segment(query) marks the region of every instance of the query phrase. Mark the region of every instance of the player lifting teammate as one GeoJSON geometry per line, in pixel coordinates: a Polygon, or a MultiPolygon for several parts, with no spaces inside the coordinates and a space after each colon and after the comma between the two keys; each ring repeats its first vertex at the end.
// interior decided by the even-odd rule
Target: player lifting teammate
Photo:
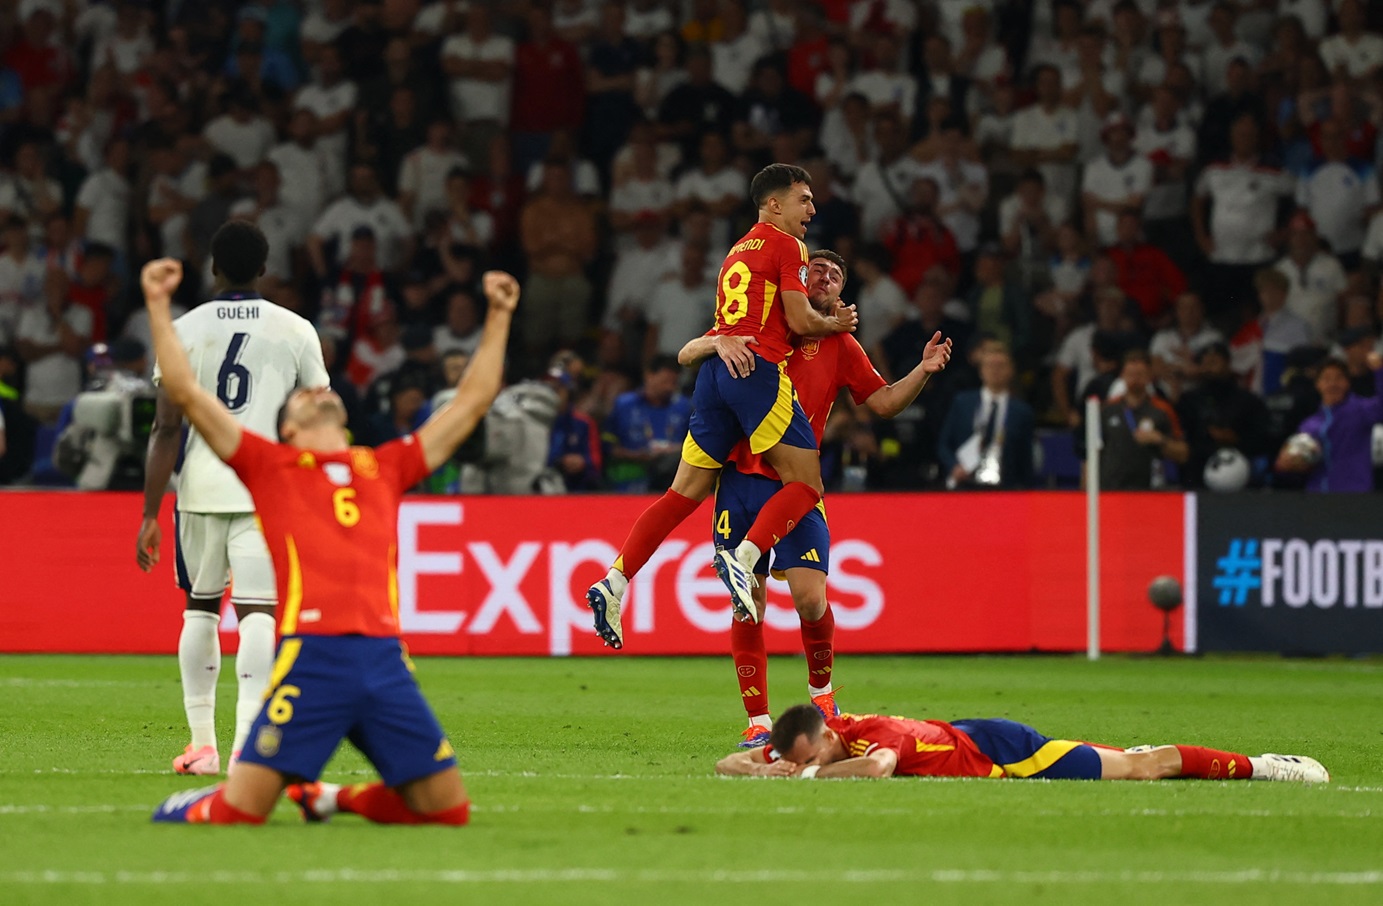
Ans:
{"type": "Polygon", "coordinates": [[[169,316],[169,297],[181,279],[181,264],[166,258],[146,265],[142,278],[155,350],[163,372],[163,386],[216,456],[226,461],[245,484],[257,505],[277,575],[279,648],[263,707],[253,724],[238,766],[224,785],[173,795],[154,812],[154,821],[221,824],[264,822],[287,784],[296,781],[289,794],[314,821],[342,810],[381,823],[466,824],[470,806],[450,744],[421,694],[399,636],[397,568],[398,507],[402,494],[447,460],[483,417],[501,386],[504,352],[520,287],[510,275],[492,271],[483,276],[488,312],[482,339],[451,403],[437,411],[417,432],[373,449],[349,446],[341,398],[326,387],[294,392],[279,415],[277,444],[242,426],[218,398],[199,386],[169,316]],[[360,750],[380,772],[383,781],[340,788],[314,782],[344,737],[360,750]]]}
{"type": "MultiPolygon", "coordinates": [[[[215,731],[215,693],[221,665],[219,626],[222,596],[228,584],[239,621],[239,646],[235,666],[238,688],[231,766],[235,763],[263,697],[274,656],[275,579],[269,553],[256,521],[250,493],[194,428],[188,436],[175,510],[176,579],[187,598],[177,652],[191,742],[172,762],[176,773],[216,774],[221,771],[215,731]]],[[[211,242],[213,268],[220,290],[215,297],[177,320],[174,327],[200,386],[215,395],[238,422],[250,430],[272,437],[279,408],[296,388],[327,386],[329,381],[316,331],[304,318],[260,297],[254,285],[263,273],[269,246],[256,225],[232,220],[218,229],[211,242]]],[[[182,445],[183,413],[161,389],[147,454],[143,518],[137,538],[137,565],[148,573],[160,558],[159,510],[182,445]]]]}
{"type": "MultiPolygon", "coordinates": [[[[786,368],[819,447],[831,411],[841,389],[848,389],[855,403],[886,419],[898,415],[916,399],[931,375],[945,368],[953,346],[938,330],[926,345],[920,363],[891,386],[880,376],[856,339],[846,332],[818,338],[799,338],[786,368]]],[[[834,700],[834,619],[826,594],[830,539],[823,501],[772,549],[772,570],[786,580],[801,623],[801,635],[808,668],[808,689],[813,703],[828,717],[839,713],[834,700]]],[[[765,503],[780,487],[780,478],[744,439],[733,450],[715,485],[714,539],[718,545],[736,548],[765,503]]],[[[749,725],[745,732],[745,746],[763,746],[772,727],[767,684],[767,658],[762,624],[736,618],[730,626],[731,652],[749,725]]],[[[844,259],[832,250],[823,249],[811,252],[806,283],[809,302],[818,313],[827,314],[836,309],[847,275],[844,259]]],[[[733,375],[744,377],[754,368],[753,337],[708,335],[688,342],[678,357],[684,366],[718,354],[733,375]]],[[[763,613],[770,562],[767,551],[753,568],[758,584],[754,592],[758,611],[763,613]]],[[[697,488],[704,498],[710,487],[697,488]]]]}
{"type": "Polygon", "coordinates": [[[807,298],[808,255],[802,238],[815,211],[808,173],[799,167],[773,163],[754,176],[750,190],[760,221],[730,249],[719,275],[714,325],[720,335],[755,337],[754,355],[764,361],[745,378],[736,380],[721,359],[710,360],[698,375],[693,395],[693,411],[679,466],[670,490],[638,517],[607,576],[589,588],[586,601],[593,612],[596,631],[608,646],[623,647],[620,604],[629,582],[670,532],[701,504],[695,490],[711,482],[737,443],[747,437],[751,452],[763,455],[783,479],[783,487],[765,504],[737,549],[717,551],[715,569],[730,590],[734,612],[755,622],[760,618],[753,595],[753,568],[763,554],[819,503],[822,491],[816,441],[784,368],[792,349],[789,335],[818,336],[853,331],[857,320],[853,307],[839,308],[826,316],[814,310],[807,298]]]}
{"type": "Polygon", "coordinates": [[[1329,773],[1317,760],[1303,756],[1268,754],[1254,757],[1195,745],[1141,746],[1129,749],[1047,737],[1031,727],[1007,719],[976,719],[947,722],[872,715],[846,715],[824,719],[815,707],[803,704],[788,709],[778,719],[767,746],[727,756],[715,765],[719,774],[813,778],[883,778],[897,775],[943,777],[1115,780],[1195,779],[1329,782],[1329,773]]]}

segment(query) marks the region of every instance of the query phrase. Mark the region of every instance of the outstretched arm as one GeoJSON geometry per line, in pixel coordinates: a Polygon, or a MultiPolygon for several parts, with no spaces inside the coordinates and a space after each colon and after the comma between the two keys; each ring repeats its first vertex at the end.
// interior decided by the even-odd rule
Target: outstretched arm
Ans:
{"type": "Polygon", "coordinates": [[[152,261],[144,266],[141,278],[155,353],[162,376],[161,385],[170,403],[179,408],[215,454],[222,460],[230,458],[239,447],[243,428],[217,398],[198,384],[186,354],[176,333],[170,313],[171,296],[182,280],[182,265],[178,260],[165,258],[152,261]]]}
{"type": "Polygon", "coordinates": [[[884,418],[893,418],[909,406],[917,397],[925,386],[931,375],[944,369],[952,355],[952,341],[948,338],[943,341],[941,332],[937,331],[925,347],[921,361],[903,378],[876,391],[867,398],[865,403],[873,413],[884,418]]]}
{"type": "Polygon", "coordinates": [[[470,364],[458,385],[455,397],[432,416],[417,432],[428,469],[434,470],[446,462],[465,439],[471,434],[494,400],[502,386],[504,360],[513,313],[518,303],[520,288],[515,277],[500,271],[491,271],[484,274],[483,285],[489,307],[481,341],[470,364]]]}
{"type": "Polygon", "coordinates": [[[725,756],[716,765],[716,773],[725,776],[776,776],[783,777],[792,776],[798,766],[789,762],[779,761],[770,762],[766,759],[762,748],[756,748],[751,750],[738,752],[725,756]]]}
{"type": "Polygon", "coordinates": [[[158,521],[161,504],[176,464],[184,414],[169,398],[166,391],[159,390],[155,419],[147,447],[145,471],[143,516],[137,540],[137,564],[141,570],[149,573],[160,558],[161,531],[158,521]]]}

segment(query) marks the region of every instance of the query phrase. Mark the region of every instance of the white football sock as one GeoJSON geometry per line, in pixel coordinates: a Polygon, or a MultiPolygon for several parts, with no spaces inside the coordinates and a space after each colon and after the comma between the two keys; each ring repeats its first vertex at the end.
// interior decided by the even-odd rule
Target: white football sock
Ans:
{"type": "Polygon", "coordinates": [[[343,786],[339,784],[320,782],[320,793],[313,805],[314,810],[323,817],[334,815],[340,812],[337,796],[343,786]]]}
{"type": "Polygon", "coordinates": [[[824,687],[817,687],[809,684],[809,696],[814,697],[832,692],[832,684],[828,681],[824,687]]]}
{"type": "Polygon", "coordinates": [[[1259,756],[1249,756],[1249,761],[1252,769],[1251,780],[1272,780],[1271,771],[1266,760],[1259,756]]]}
{"type": "Polygon", "coordinates": [[[612,567],[607,571],[606,581],[609,583],[610,587],[616,598],[622,599],[628,586],[629,582],[622,572],[612,567]]]}
{"type": "Polygon", "coordinates": [[[772,728],[772,718],[768,715],[760,715],[749,718],[749,726],[761,728],[770,732],[772,728]]]}
{"type": "Polygon", "coordinates": [[[194,749],[216,745],[215,724],[215,693],[221,665],[221,654],[218,633],[220,618],[218,613],[196,610],[185,610],[183,614],[183,627],[179,636],[178,657],[186,716],[191,735],[191,743],[194,749]]]}
{"type": "Polygon", "coordinates": [[[753,569],[762,557],[762,551],[746,538],[735,549],[734,556],[741,564],[746,566],[746,570],[752,574],[753,569]]]}
{"type": "Polygon", "coordinates": [[[272,616],[256,611],[247,615],[239,622],[239,647],[235,663],[238,686],[236,713],[236,726],[232,753],[241,752],[252,724],[263,704],[263,696],[269,680],[274,662],[275,624],[272,616]]]}

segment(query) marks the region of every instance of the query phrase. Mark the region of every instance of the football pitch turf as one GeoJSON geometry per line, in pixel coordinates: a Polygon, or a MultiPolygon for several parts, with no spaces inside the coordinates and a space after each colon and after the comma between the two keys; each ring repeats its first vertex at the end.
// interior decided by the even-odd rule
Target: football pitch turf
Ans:
{"type": "MultiPolygon", "coordinates": [[[[419,680],[455,744],[475,808],[469,828],[378,827],[348,815],[323,826],[304,826],[286,801],[263,828],[153,826],[148,815],[167,794],[206,784],[206,779],[173,777],[167,765],[186,740],[175,657],[0,656],[0,902],[6,903],[439,902],[573,903],[852,902],[1066,903],[1383,903],[1383,661],[1369,660],[1194,659],[1035,657],[846,657],[837,660],[838,697],[845,710],[937,718],[1011,717],[1049,734],[1125,745],[1174,742],[1317,756],[1332,772],[1330,785],[1185,781],[1118,783],[964,780],[810,781],[717,778],[712,765],[738,742],[743,716],[728,659],[418,659],[419,680]]],[[[800,660],[778,658],[771,662],[775,709],[793,703],[805,684],[800,660]]],[[[346,747],[329,766],[324,779],[353,782],[373,777],[363,759],[346,747]]],[[[235,690],[229,657],[218,692],[223,754],[228,749],[235,690]]]]}

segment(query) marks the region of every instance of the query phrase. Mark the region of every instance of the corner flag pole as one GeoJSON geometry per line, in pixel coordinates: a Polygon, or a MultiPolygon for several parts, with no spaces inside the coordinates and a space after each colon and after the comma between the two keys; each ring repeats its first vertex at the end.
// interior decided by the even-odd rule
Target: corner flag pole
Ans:
{"type": "Polygon", "coordinates": [[[1100,416],[1101,403],[1099,397],[1091,396],[1085,402],[1085,428],[1087,476],[1086,489],[1087,559],[1087,658],[1092,661],[1100,659],[1100,560],[1099,547],[1100,535],[1099,514],[1100,452],[1102,446],[1100,416]]]}

